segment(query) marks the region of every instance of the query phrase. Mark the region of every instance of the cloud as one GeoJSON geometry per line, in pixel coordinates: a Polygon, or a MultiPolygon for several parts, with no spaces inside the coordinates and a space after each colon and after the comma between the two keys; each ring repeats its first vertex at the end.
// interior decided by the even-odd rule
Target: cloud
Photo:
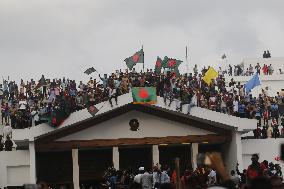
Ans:
{"type": "MultiPolygon", "coordinates": [[[[142,1],[120,0],[90,1],[37,1],[33,0],[23,1],[2,0],[0,4],[0,75],[5,76],[9,75],[16,80],[34,78],[39,78],[43,72],[49,77],[65,76],[79,80],[88,78],[82,73],[88,66],[93,66],[102,73],[109,73],[117,69],[127,68],[123,60],[144,46],[146,67],[154,67],[154,62],[157,56],[167,56],[185,60],[185,45],[189,50],[189,64],[208,65],[218,66],[221,62],[220,57],[225,52],[229,62],[236,65],[245,57],[253,57],[260,56],[263,50],[270,49],[273,56],[283,56],[283,32],[284,26],[282,9],[284,2],[280,1],[227,1],[223,0],[215,1],[206,0],[200,1],[170,1],[160,0],[152,1],[148,0],[142,1]]],[[[185,64],[181,67],[185,72],[185,64]]]]}

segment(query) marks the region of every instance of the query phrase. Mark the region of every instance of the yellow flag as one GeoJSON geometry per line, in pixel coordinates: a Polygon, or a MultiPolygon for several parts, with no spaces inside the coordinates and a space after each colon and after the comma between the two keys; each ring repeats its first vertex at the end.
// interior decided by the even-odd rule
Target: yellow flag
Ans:
{"type": "Polygon", "coordinates": [[[214,80],[218,75],[218,73],[211,67],[210,67],[205,74],[205,77],[204,75],[203,79],[209,86],[210,84],[213,78],[214,80]]]}

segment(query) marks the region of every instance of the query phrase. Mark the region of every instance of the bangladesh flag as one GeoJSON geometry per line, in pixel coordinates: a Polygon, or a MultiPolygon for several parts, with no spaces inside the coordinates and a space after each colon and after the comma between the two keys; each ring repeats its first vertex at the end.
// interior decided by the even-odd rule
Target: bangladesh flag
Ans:
{"type": "Polygon", "coordinates": [[[71,104],[69,103],[64,100],[58,105],[60,106],[56,106],[47,116],[47,121],[50,126],[54,127],[58,127],[70,116],[71,112],[71,104]]]}
{"type": "Polygon", "coordinates": [[[132,90],[133,103],[136,104],[153,104],[157,103],[156,87],[133,87],[132,90]]]}
{"type": "Polygon", "coordinates": [[[161,73],[162,65],[162,59],[159,57],[158,56],[156,61],[155,68],[155,72],[159,74],[161,73]]]}
{"type": "Polygon", "coordinates": [[[166,68],[174,69],[178,67],[179,67],[179,65],[183,62],[180,60],[170,58],[169,59],[166,55],[163,61],[163,67],[166,68]]]}
{"type": "Polygon", "coordinates": [[[131,71],[133,67],[138,63],[144,63],[144,53],[142,48],[141,50],[137,52],[132,56],[128,58],[127,58],[123,61],[125,61],[127,66],[131,71]]]}

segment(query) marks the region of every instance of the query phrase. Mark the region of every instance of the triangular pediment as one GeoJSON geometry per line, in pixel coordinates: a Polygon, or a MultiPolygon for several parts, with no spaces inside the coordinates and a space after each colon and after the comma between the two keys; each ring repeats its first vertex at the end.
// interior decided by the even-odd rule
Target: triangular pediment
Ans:
{"type": "Polygon", "coordinates": [[[195,122],[187,124],[174,121],[156,116],[148,113],[144,113],[136,110],[132,110],[121,115],[110,119],[103,122],[80,131],[76,132],[58,139],[56,140],[58,141],[87,140],[106,139],[135,138],[156,137],[181,136],[196,135],[200,135],[217,134],[214,132],[210,131],[193,126],[195,122]],[[129,122],[134,119],[138,120],[139,126],[137,131],[132,131],[129,122]]]}
{"type": "MultiPolygon", "coordinates": [[[[123,132],[123,129],[114,126],[117,124],[124,123],[125,128],[128,132],[129,127],[129,123],[130,119],[142,116],[140,120],[141,122],[141,130],[144,126],[144,128],[155,130],[162,130],[161,133],[168,136],[175,136],[174,134],[170,134],[169,131],[176,132],[184,132],[188,134],[192,133],[196,135],[203,134],[210,134],[215,133],[222,134],[226,134],[230,133],[230,130],[225,129],[215,126],[213,122],[209,122],[206,120],[202,121],[202,119],[191,116],[185,115],[181,113],[175,112],[158,107],[150,105],[141,105],[127,104],[120,107],[93,117],[68,126],[53,131],[43,135],[36,138],[36,141],[40,142],[44,142],[55,141],[61,139],[66,139],[70,136],[78,136],[85,132],[87,137],[89,127],[90,128],[97,133],[95,135],[98,139],[100,134],[101,139],[107,139],[106,135],[117,132],[123,132]],[[161,126],[166,125],[164,128],[161,126]],[[169,129],[165,129],[166,126],[169,129]]],[[[146,133],[144,133],[143,136],[147,137],[146,133]]],[[[150,134],[149,136],[156,137],[150,134]]]]}

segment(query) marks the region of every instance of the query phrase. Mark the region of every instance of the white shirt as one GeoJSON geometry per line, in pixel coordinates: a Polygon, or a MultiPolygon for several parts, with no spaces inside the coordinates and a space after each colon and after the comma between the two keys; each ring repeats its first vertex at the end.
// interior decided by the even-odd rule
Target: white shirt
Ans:
{"type": "Polygon", "coordinates": [[[19,109],[25,110],[26,109],[27,103],[26,101],[19,101],[19,109]]]}
{"type": "Polygon", "coordinates": [[[81,91],[82,92],[84,88],[84,86],[85,85],[81,84],[79,86],[79,91],[81,91]]]}
{"type": "Polygon", "coordinates": [[[4,138],[5,140],[6,138],[6,136],[10,136],[11,138],[12,132],[12,127],[10,125],[4,126],[3,130],[4,138]]]}
{"type": "Polygon", "coordinates": [[[195,105],[197,105],[197,97],[195,93],[191,100],[191,104],[192,103],[195,105]]]}
{"type": "Polygon", "coordinates": [[[35,121],[39,121],[39,116],[37,111],[33,110],[31,113],[31,114],[33,117],[35,121]]]}
{"type": "Polygon", "coordinates": [[[272,134],[273,130],[271,126],[269,126],[267,130],[267,136],[268,138],[272,138],[272,134]]]}
{"type": "Polygon", "coordinates": [[[208,182],[209,185],[214,185],[215,184],[217,180],[216,176],[216,172],[213,170],[212,169],[208,176],[209,177],[208,182]]]}
{"type": "Polygon", "coordinates": [[[116,89],[109,88],[109,97],[114,96],[115,96],[116,92],[116,89]]]}
{"type": "Polygon", "coordinates": [[[143,174],[137,174],[134,178],[134,182],[139,183],[141,183],[141,178],[143,174]]]}
{"type": "Polygon", "coordinates": [[[234,112],[238,112],[238,101],[234,100],[233,103],[233,110],[234,112]]]}

